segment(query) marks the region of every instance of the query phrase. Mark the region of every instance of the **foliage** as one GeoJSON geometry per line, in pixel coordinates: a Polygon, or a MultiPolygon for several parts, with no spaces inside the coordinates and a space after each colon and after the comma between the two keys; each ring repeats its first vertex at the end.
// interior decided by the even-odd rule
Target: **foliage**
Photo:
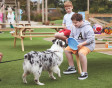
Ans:
{"type": "MultiPolygon", "coordinates": [[[[90,5],[89,10],[90,8],[90,13],[112,13],[112,1],[106,0],[88,0],[90,1],[90,5]]],[[[64,6],[64,2],[61,0],[48,0],[48,8],[61,8],[62,10],[58,14],[54,12],[54,13],[51,14],[54,16],[49,15],[48,19],[51,20],[61,19],[66,12],[65,13],[64,6]]],[[[73,11],[76,12],[83,11],[87,11],[87,0],[70,0],[73,4],[73,11]]],[[[26,14],[27,10],[26,12],[27,4],[26,5],[27,1],[25,0],[17,0],[20,1],[20,7],[26,14]]],[[[31,11],[36,11],[37,6],[35,5],[34,7],[32,2],[31,1],[30,6],[31,11]]],[[[39,21],[43,18],[39,18],[42,16],[40,15],[36,17],[37,16],[33,17],[32,17],[33,15],[31,17],[31,19],[34,19],[35,21],[39,20],[39,21]]],[[[28,17],[24,14],[22,14],[23,16],[23,20],[26,20],[27,18],[28,17]]],[[[41,3],[40,6],[41,7],[42,7],[41,3]]],[[[34,13],[30,13],[32,14],[33,14],[34,13]]],[[[65,1],[67,0],[63,0],[65,1]]]]}
{"type": "Polygon", "coordinates": [[[57,8],[50,13],[49,14],[49,20],[58,20],[63,18],[63,15],[61,11],[63,11],[59,8],[57,8]]]}
{"type": "MultiPolygon", "coordinates": [[[[90,13],[111,13],[112,11],[112,1],[106,0],[89,0],[90,2],[90,13]]],[[[87,9],[87,0],[69,0],[72,1],[74,9],[72,10],[76,12],[81,11],[86,11],[87,9]]],[[[63,10],[62,14],[63,12],[64,14],[64,8],[62,0],[48,0],[48,7],[51,8],[62,8],[63,10]]],[[[17,0],[20,1],[20,8],[23,8],[21,9],[26,10],[26,0],[17,0]]],[[[31,5],[31,10],[35,8],[35,6],[34,8],[32,3],[30,3],[31,5]]]]}
{"type": "Polygon", "coordinates": [[[27,15],[23,13],[22,16],[22,20],[27,20],[27,15]]]}
{"type": "Polygon", "coordinates": [[[30,16],[31,18],[31,20],[40,22],[41,20],[42,22],[42,15],[41,14],[32,12],[30,16]]]}

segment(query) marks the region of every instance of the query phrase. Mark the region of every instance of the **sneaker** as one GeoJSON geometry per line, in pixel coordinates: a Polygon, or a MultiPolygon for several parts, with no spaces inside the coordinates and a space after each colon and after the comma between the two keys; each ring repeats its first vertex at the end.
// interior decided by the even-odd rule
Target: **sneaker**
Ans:
{"type": "Polygon", "coordinates": [[[75,68],[76,67],[67,67],[69,68],[62,73],[65,74],[69,74],[76,73],[77,72],[75,68]]]}
{"type": "Polygon", "coordinates": [[[16,31],[12,31],[9,33],[14,33],[16,31]]]}
{"type": "Polygon", "coordinates": [[[79,80],[83,80],[87,78],[88,78],[88,73],[82,72],[80,77],[78,77],[79,80]]]}

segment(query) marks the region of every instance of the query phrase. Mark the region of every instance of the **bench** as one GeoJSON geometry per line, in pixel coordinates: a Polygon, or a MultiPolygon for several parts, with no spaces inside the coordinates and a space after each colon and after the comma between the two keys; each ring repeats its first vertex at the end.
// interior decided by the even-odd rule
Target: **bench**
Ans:
{"type": "Polygon", "coordinates": [[[13,28],[4,28],[0,29],[0,31],[12,31],[16,29],[13,28]]]}

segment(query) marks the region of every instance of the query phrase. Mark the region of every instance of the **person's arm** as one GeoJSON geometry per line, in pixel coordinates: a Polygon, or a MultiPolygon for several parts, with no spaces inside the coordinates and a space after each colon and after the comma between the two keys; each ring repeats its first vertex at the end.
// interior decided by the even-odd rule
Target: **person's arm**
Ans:
{"type": "Polygon", "coordinates": [[[78,49],[87,44],[86,40],[85,42],[81,43],[77,46],[78,48],[78,49]]]}
{"type": "Polygon", "coordinates": [[[66,25],[63,23],[62,25],[64,28],[65,29],[66,29],[66,25]]]}
{"type": "Polygon", "coordinates": [[[82,48],[80,47],[84,46],[88,44],[91,44],[94,40],[95,36],[93,30],[94,29],[89,29],[91,30],[87,32],[86,37],[87,35],[87,40],[83,42],[78,45],[78,48],[82,48]]]}
{"type": "Polygon", "coordinates": [[[66,20],[64,15],[62,25],[62,27],[63,25],[65,30],[66,28],[66,20]]]}

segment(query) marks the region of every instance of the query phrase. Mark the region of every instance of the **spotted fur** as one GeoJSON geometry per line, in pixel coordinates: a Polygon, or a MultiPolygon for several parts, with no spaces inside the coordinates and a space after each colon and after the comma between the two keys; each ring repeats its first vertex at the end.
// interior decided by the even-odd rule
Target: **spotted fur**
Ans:
{"type": "Polygon", "coordinates": [[[36,84],[40,85],[44,85],[43,83],[39,82],[39,78],[41,74],[41,73],[43,70],[47,70],[49,74],[49,75],[52,79],[56,79],[53,74],[53,72],[58,74],[59,77],[61,77],[60,72],[59,66],[60,66],[63,60],[63,45],[65,45],[65,44],[62,40],[56,39],[52,41],[53,43],[53,44],[50,49],[47,50],[42,52],[37,51],[36,53],[36,51],[32,51],[24,55],[24,59],[23,68],[24,72],[22,78],[23,78],[23,82],[26,83],[27,83],[26,78],[26,77],[29,73],[33,73],[34,77],[34,82],[35,80],[36,84]]]}

